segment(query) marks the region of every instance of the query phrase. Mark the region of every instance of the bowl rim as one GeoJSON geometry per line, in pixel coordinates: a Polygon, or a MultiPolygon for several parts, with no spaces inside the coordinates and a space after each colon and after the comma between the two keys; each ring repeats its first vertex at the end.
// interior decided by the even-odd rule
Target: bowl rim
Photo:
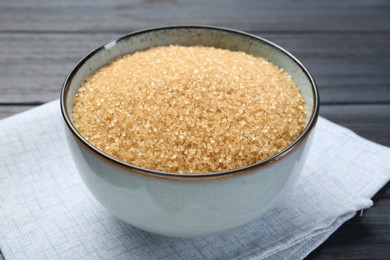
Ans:
{"type": "Polygon", "coordinates": [[[65,122],[70,131],[79,143],[107,161],[119,167],[127,170],[132,173],[138,173],[144,175],[168,179],[193,180],[219,179],[225,177],[239,176],[243,173],[252,172],[254,169],[268,166],[285,157],[301,145],[306,140],[310,133],[314,128],[318,119],[320,102],[318,90],[315,81],[307,69],[298,59],[285,49],[274,43],[259,36],[238,30],[218,26],[196,25],[171,25],[144,29],[125,34],[115,39],[109,41],[91,51],[75,64],[66,77],[63,83],[60,96],[60,109],[65,122]],[[190,28],[218,31],[240,35],[259,40],[277,49],[294,61],[302,70],[309,80],[313,95],[313,112],[303,132],[288,146],[276,154],[263,160],[257,162],[240,168],[225,171],[205,173],[194,173],[188,174],[159,171],[138,166],[122,161],[102,151],[91,144],[77,131],[67,113],[66,103],[68,91],[73,78],[84,63],[97,53],[105,49],[112,44],[129,38],[137,35],[161,30],[180,29],[192,29],[190,28]]]}

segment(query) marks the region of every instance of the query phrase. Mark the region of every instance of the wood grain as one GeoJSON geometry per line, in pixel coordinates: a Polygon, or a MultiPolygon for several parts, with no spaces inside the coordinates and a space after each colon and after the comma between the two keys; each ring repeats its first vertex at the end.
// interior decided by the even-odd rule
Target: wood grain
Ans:
{"type": "Polygon", "coordinates": [[[137,29],[172,24],[203,24],[223,26],[252,31],[256,30],[267,31],[299,32],[304,31],[334,31],[338,32],[349,31],[390,31],[389,17],[390,3],[384,0],[360,1],[355,0],[337,1],[317,1],[303,0],[299,1],[277,0],[267,0],[263,1],[251,0],[246,1],[230,0],[206,1],[208,0],[194,1],[190,0],[180,1],[171,0],[157,1],[150,0],[86,1],[71,0],[65,1],[37,0],[31,1],[26,0],[22,1],[1,1],[0,6],[0,31],[74,31],[125,32],[137,29]]]}
{"type": "Polygon", "coordinates": [[[0,104],[0,119],[3,119],[9,117],[18,113],[20,113],[28,110],[34,107],[35,106],[28,106],[22,105],[24,106],[13,105],[1,106],[0,104]]]}
{"type": "MultiPolygon", "coordinates": [[[[0,1],[0,119],[33,107],[38,104],[57,98],[65,76],[82,56],[94,48],[121,34],[144,28],[176,24],[204,24],[235,28],[257,34],[277,43],[291,52],[302,61],[313,75],[319,86],[322,104],[320,114],[332,121],[347,127],[366,138],[390,147],[390,0],[344,0],[314,1],[308,0],[292,1],[284,0],[244,1],[234,0],[200,1],[184,0],[118,0],[114,1],[96,0],[21,0],[17,1],[0,1]]],[[[344,224],[323,244],[309,255],[308,259],[390,259],[390,184],[388,184],[373,198],[374,206],[344,224]]]]}
{"type": "MultiPolygon", "coordinates": [[[[321,100],[325,104],[352,103],[390,103],[390,86],[389,82],[390,70],[390,50],[387,45],[390,40],[390,34],[375,34],[368,36],[358,34],[336,35],[330,37],[326,34],[278,34],[256,33],[261,36],[271,40],[287,49],[305,64],[316,80],[320,90],[321,100]]],[[[38,33],[0,33],[0,103],[15,102],[21,103],[46,102],[58,97],[64,79],[75,63],[91,50],[120,35],[116,33],[98,34],[90,33],[78,34],[38,33]]]]}
{"type": "Polygon", "coordinates": [[[365,138],[390,147],[390,105],[330,105],[326,106],[321,106],[319,114],[332,121],[348,128],[365,138]]]}
{"type": "MultiPolygon", "coordinates": [[[[372,200],[374,201],[374,206],[361,212],[358,212],[356,216],[348,222],[348,227],[347,225],[348,232],[339,232],[332,236],[328,243],[333,244],[344,243],[351,240],[361,243],[374,242],[381,243],[390,242],[390,233],[385,231],[384,227],[386,227],[388,223],[390,212],[390,198],[380,198],[376,197],[372,200]]],[[[382,189],[390,188],[389,184],[382,189]]]]}
{"type": "MultiPolygon", "coordinates": [[[[375,196],[374,198],[390,198],[390,182],[388,182],[375,196]]],[[[388,232],[390,235],[389,229],[386,227],[383,229],[388,232]]],[[[388,217],[390,214],[389,212],[388,217]]],[[[390,240],[389,243],[390,245],[390,240]]],[[[388,224],[388,221],[387,222],[388,224]]]]}
{"type": "MultiPolygon", "coordinates": [[[[344,224],[327,240],[318,248],[309,255],[307,259],[327,259],[331,260],[336,259],[359,259],[363,260],[370,259],[387,259],[390,255],[390,249],[389,245],[390,241],[390,234],[388,231],[388,221],[390,213],[390,198],[384,199],[374,199],[374,207],[364,211],[361,217],[359,211],[356,216],[344,224]]],[[[387,191],[390,189],[389,183],[386,187],[387,191]]]]}

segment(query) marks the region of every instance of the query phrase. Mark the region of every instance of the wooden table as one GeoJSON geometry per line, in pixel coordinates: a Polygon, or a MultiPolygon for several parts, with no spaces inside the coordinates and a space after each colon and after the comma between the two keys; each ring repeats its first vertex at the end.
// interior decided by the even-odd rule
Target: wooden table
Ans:
{"type": "MultiPolygon", "coordinates": [[[[143,28],[177,24],[205,24],[234,28],[262,36],[286,48],[304,63],[317,81],[321,97],[321,115],[353,130],[363,137],[390,147],[390,1],[383,0],[315,1],[304,0],[298,1],[271,0],[263,1],[221,1],[178,1],[166,0],[162,1],[142,0],[137,1],[69,0],[53,1],[47,0],[0,1],[0,118],[4,118],[57,98],[65,76],[80,58],[95,47],[119,35],[143,28]]],[[[308,259],[390,259],[390,185],[388,184],[373,198],[375,205],[361,216],[357,216],[346,223],[322,245],[310,255],[308,259]]]]}

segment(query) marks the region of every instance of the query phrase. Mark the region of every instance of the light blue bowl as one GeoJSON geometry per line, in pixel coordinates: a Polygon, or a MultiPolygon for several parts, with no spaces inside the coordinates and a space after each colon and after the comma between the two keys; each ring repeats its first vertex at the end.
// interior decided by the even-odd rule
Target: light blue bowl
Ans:
{"type": "Polygon", "coordinates": [[[126,35],[101,46],[83,58],[74,68],[65,80],[61,94],[61,108],[65,123],[68,142],[82,179],[95,198],[110,212],[127,223],[144,230],[162,235],[178,237],[195,237],[215,234],[241,226],[258,218],[271,207],[282,195],[292,187],[302,169],[311,141],[312,133],[318,117],[319,107],[319,95],[313,79],[301,63],[289,53],[278,46],[262,38],[242,32],[223,28],[200,26],[173,26],[139,31],[126,35]],[[71,121],[73,99],[78,89],[85,78],[111,60],[119,56],[152,47],[172,44],[188,46],[200,45],[245,52],[255,56],[262,56],[283,69],[290,75],[300,89],[307,105],[307,121],[303,133],[289,146],[274,156],[242,168],[224,172],[187,175],[154,171],[123,162],[101,151],[88,142],[75,128],[71,121]]]}

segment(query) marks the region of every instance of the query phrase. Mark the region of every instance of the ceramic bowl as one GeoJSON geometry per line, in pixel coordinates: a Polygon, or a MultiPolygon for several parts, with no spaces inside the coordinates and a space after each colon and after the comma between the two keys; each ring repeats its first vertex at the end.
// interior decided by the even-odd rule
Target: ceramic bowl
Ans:
{"type": "Polygon", "coordinates": [[[273,206],[278,199],[293,186],[303,166],[310,144],[313,130],[317,120],[319,107],[318,91],[311,76],[301,63],[289,53],[271,42],[256,36],[230,29],[202,26],[173,26],[138,31],[119,38],[99,47],[84,57],[74,68],[66,78],[61,92],[61,108],[66,127],[66,133],[71,152],[82,179],[92,194],[109,212],[133,226],[149,232],[176,237],[196,237],[214,234],[230,230],[254,221],[273,206]],[[73,99],[79,87],[86,77],[116,57],[155,46],[171,44],[188,46],[195,45],[211,46],[235,51],[239,50],[255,56],[262,56],[283,69],[289,74],[301,90],[307,105],[307,122],[303,133],[289,146],[272,157],[240,169],[223,172],[189,175],[160,172],[135,166],[121,161],[101,151],[88,142],[75,128],[71,120],[73,99]]]}

